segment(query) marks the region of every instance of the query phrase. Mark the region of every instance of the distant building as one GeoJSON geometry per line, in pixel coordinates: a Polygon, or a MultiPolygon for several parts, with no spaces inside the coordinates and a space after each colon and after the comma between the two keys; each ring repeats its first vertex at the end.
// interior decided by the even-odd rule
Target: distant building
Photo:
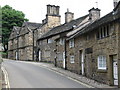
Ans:
{"type": "Polygon", "coordinates": [[[37,54],[38,50],[36,46],[36,40],[41,37],[44,33],[48,32],[50,29],[59,25],[60,25],[61,21],[60,19],[61,17],[59,14],[59,6],[51,5],[47,5],[47,10],[46,19],[42,20],[42,24],[30,22],[24,22],[22,26],[23,27],[13,27],[13,29],[9,38],[8,47],[8,58],[12,59],[21,60],[36,60],[37,54]]]}
{"type": "Polygon", "coordinates": [[[8,47],[8,57],[9,59],[24,60],[33,60],[33,48],[35,48],[35,46],[33,46],[33,32],[36,28],[40,27],[41,24],[38,23],[24,22],[22,26],[23,27],[16,27],[18,26],[13,27],[13,29],[9,38],[8,47]]]}

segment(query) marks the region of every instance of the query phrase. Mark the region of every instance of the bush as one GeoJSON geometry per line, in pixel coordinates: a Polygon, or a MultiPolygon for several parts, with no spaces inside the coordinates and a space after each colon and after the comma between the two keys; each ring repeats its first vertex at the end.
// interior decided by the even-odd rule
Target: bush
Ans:
{"type": "Polygon", "coordinates": [[[7,58],[8,53],[6,52],[0,52],[1,57],[3,58],[7,58]]]}

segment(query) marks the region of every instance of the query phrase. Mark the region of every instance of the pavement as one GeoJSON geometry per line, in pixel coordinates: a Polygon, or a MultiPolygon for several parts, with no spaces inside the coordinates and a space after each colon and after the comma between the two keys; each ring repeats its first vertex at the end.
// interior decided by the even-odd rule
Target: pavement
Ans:
{"type": "Polygon", "coordinates": [[[29,61],[25,62],[27,61],[23,61],[21,62],[26,63],[33,64],[39,66],[43,68],[47,68],[47,69],[57,73],[63,76],[65,76],[74,81],[77,82],[81,83],[81,84],[86,86],[90,88],[118,88],[114,86],[111,86],[97,82],[97,81],[90,79],[81,75],[76,74],[67,70],[65,70],[61,68],[56,67],[52,64],[51,63],[37,62],[27,62],[29,61]]]}

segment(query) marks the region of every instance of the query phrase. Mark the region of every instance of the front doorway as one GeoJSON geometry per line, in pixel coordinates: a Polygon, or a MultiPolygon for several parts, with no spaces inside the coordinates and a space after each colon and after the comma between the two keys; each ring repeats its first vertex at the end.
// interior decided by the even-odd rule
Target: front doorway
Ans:
{"type": "Polygon", "coordinates": [[[15,58],[17,61],[18,57],[18,54],[16,50],[15,54],[15,58]]]}
{"type": "Polygon", "coordinates": [[[118,85],[118,65],[116,57],[113,57],[113,81],[114,85],[118,85]]]}
{"type": "Polygon", "coordinates": [[[63,68],[65,68],[65,52],[63,52],[63,68]]]}
{"type": "Polygon", "coordinates": [[[84,69],[84,55],[83,50],[80,50],[79,53],[80,57],[79,57],[81,64],[80,63],[81,71],[82,72],[80,72],[83,76],[85,72],[84,69]]]}
{"type": "Polygon", "coordinates": [[[39,53],[38,58],[40,62],[41,60],[41,51],[39,49],[39,53]]]}

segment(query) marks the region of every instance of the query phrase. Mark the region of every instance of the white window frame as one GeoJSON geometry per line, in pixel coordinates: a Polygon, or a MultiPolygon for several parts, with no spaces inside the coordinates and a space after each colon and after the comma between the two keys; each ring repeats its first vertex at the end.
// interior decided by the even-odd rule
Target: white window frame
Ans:
{"type": "Polygon", "coordinates": [[[52,43],[53,41],[50,37],[48,40],[48,43],[52,43]]]}
{"type": "Polygon", "coordinates": [[[70,62],[71,64],[76,62],[75,61],[74,57],[75,59],[74,55],[71,55],[70,58],[70,62]]]}
{"type": "Polygon", "coordinates": [[[60,42],[59,43],[60,45],[64,45],[65,41],[65,39],[64,38],[60,38],[60,42]]]}
{"type": "Polygon", "coordinates": [[[101,39],[109,36],[109,31],[110,33],[109,29],[110,31],[110,26],[109,25],[105,25],[107,26],[100,27],[98,32],[99,36],[99,37],[96,38],[101,39]]]}
{"type": "Polygon", "coordinates": [[[69,40],[69,48],[75,47],[74,46],[74,39],[70,39],[72,40],[69,40]]]}
{"type": "Polygon", "coordinates": [[[102,55],[99,55],[98,58],[98,69],[102,70],[106,70],[107,66],[106,65],[106,57],[102,55]]]}

